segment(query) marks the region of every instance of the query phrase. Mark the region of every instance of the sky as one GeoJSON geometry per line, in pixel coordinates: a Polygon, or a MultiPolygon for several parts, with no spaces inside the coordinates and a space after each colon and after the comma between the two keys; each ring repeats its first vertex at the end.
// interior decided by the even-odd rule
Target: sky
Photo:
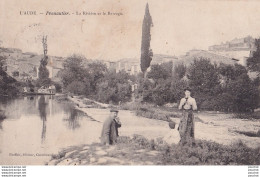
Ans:
{"type": "Polygon", "coordinates": [[[39,54],[43,53],[41,39],[44,34],[48,36],[48,55],[67,57],[73,54],[83,55],[89,59],[101,59],[113,61],[123,58],[140,58],[141,49],[142,22],[144,16],[146,3],[148,2],[151,16],[154,24],[151,34],[151,48],[155,54],[163,54],[179,56],[184,54],[191,49],[200,49],[207,50],[209,45],[219,44],[237,38],[245,37],[249,35],[255,38],[260,37],[260,1],[247,0],[243,1],[239,0],[219,1],[203,1],[147,0],[55,0],[0,0],[0,39],[5,47],[19,48],[26,52],[35,52],[39,54]],[[73,13],[80,12],[106,13],[110,12],[121,13],[124,15],[73,15],[73,13]],[[71,16],[65,16],[45,15],[46,11],[55,12],[59,12],[66,11],[71,13],[71,16]],[[20,11],[36,11],[37,15],[20,15],[20,11]]]}

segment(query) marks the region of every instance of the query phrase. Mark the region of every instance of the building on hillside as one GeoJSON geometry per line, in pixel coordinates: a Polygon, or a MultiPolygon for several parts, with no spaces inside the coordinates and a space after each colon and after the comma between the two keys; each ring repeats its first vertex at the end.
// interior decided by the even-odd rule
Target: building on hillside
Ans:
{"type": "Polygon", "coordinates": [[[131,75],[136,75],[141,72],[140,63],[137,59],[122,59],[116,62],[116,71],[117,73],[121,71],[125,71],[127,73],[131,75]]]}
{"type": "MultiPolygon", "coordinates": [[[[116,62],[116,72],[118,73],[120,71],[124,71],[130,74],[131,75],[136,75],[141,72],[140,59],[136,58],[125,58],[127,59],[122,59],[116,62]]],[[[160,64],[168,62],[174,62],[179,59],[178,58],[174,56],[159,54],[155,54],[152,59],[151,64],[151,65],[160,64]]]]}
{"type": "Polygon", "coordinates": [[[106,66],[108,70],[112,71],[116,71],[116,66],[117,66],[116,62],[110,61],[102,61],[106,66]]]}
{"type": "Polygon", "coordinates": [[[175,56],[160,54],[154,54],[153,59],[152,57],[151,65],[158,64],[166,63],[168,62],[172,62],[174,63],[179,59],[175,56]]]}
{"type": "Polygon", "coordinates": [[[208,59],[212,62],[210,63],[215,63],[220,64],[218,63],[231,64],[235,64],[236,62],[236,61],[232,59],[232,58],[217,54],[213,52],[204,50],[191,50],[187,52],[186,55],[180,56],[178,62],[183,62],[185,64],[189,64],[193,62],[195,58],[196,59],[200,59],[201,58],[208,59]]]}
{"type": "Polygon", "coordinates": [[[246,66],[246,61],[248,58],[248,57],[252,56],[253,51],[255,51],[255,39],[250,36],[248,36],[244,38],[237,38],[230,41],[228,41],[219,45],[214,45],[209,47],[209,51],[218,55],[221,55],[226,57],[231,58],[238,63],[244,66],[246,66]]]}
{"type": "MultiPolygon", "coordinates": [[[[7,74],[14,77],[19,80],[31,80],[29,79],[36,80],[38,77],[38,69],[40,65],[40,62],[43,56],[44,55],[38,55],[37,53],[27,52],[23,53],[22,50],[14,48],[1,48],[0,46],[0,56],[2,56],[6,57],[6,70],[7,74]]],[[[47,67],[49,71],[49,77],[53,79],[59,80],[58,76],[58,72],[63,68],[63,63],[64,59],[62,57],[50,56],[49,57],[49,61],[47,67]]]]}
{"type": "Polygon", "coordinates": [[[240,51],[245,50],[250,50],[254,49],[254,45],[255,41],[251,36],[248,36],[244,38],[236,38],[230,41],[225,42],[227,43],[223,43],[219,45],[217,45],[209,46],[209,51],[220,51],[227,50],[225,51],[236,50],[240,51]]]}

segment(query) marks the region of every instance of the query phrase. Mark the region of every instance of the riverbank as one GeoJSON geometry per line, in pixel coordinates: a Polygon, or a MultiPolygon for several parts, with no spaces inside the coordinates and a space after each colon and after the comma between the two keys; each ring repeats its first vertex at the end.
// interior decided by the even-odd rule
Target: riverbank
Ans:
{"type": "Polygon", "coordinates": [[[255,149],[247,147],[246,145],[241,142],[235,143],[230,146],[220,145],[220,144],[208,141],[197,141],[193,147],[181,146],[174,144],[170,145],[159,139],[155,140],[148,140],[140,135],[136,135],[132,138],[126,137],[119,137],[117,144],[112,146],[103,146],[100,144],[96,143],[89,145],[84,145],[67,148],[56,155],[53,155],[51,161],[45,165],[260,165],[260,147],[255,149]]]}
{"type": "MultiPolygon", "coordinates": [[[[95,143],[70,147],[65,149],[58,154],[54,156],[48,165],[162,165],[169,165],[176,164],[180,165],[211,164],[216,164],[220,165],[227,164],[242,164],[246,165],[260,163],[254,158],[260,154],[259,148],[260,142],[259,136],[250,136],[242,132],[251,132],[256,135],[260,127],[259,120],[234,119],[233,114],[228,114],[209,112],[202,112],[194,114],[196,118],[195,125],[195,136],[197,144],[195,148],[181,148],[177,145],[179,141],[179,132],[175,129],[170,129],[167,122],[162,120],[150,119],[136,115],[136,112],[127,110],[119,110],[119,116],[123,126],[119,129],[120,139],[119,144],[112,146],[101,146],[98,142],[99,138],[95,143]],[[246,159],[242,162],[237,159],[243,158],[246,159]],[[150,148],[153,146],[157,146],[157,148],[150,148]]],[[[99,123],[92,135],[97,137],[101,131],[102,123],[109,114],[109,105],[99,105],[96,101],[94,105],[85,103],[84,98],[74,96],[67,99],[74,103],[75,108],[85,113],[89,117],[99,123]]],[[[169,118],[176,122],[178,128],[180,117],[174,116],[169,118]]],[[[178,115],[178,113],[174,113],[171,115],[178,115]]]]}
{"type": "MultiPolygon", "coordinates": [[[[195,139],[213,141],[220,144],[227,145],[234,142],[241,141],[250,147],[255,148],[260,145],[260,139],[258,133],[260,126],[260,119],[240,119],[234,118],[235,114],[230,114],[210,112],[201,112],[197,113],[194,113],[195,117],[195,139]],[[249,132],[249,134],[254,136],[247,136],[247,132],[249,132]]],[[[135,111],[125,110],[119,110],[119,116],[123,125],[120,129],[120,135],[124,136],[128,136],[132,137],[135,133],[143,136],[148,139],[157,138],[161,138],[165,140],[168,144],[174,143],[178,143],[180,138],[177,129],[170,129],[166,120],[167,119],[148,119],[143,116],[137,115],[135,111]]],[[[69,100],[75,103],[75,108],[81,111],[86,113],[87,115],[100,122],[103,122],[106,117],[109,113],[109,105],[106,105],[106,108],[98,109],[100,108],[89,108],[84,106],[84,99],[75,96],[73,97],[68,97],[69,100]]],[[[159,114],[166,113],[168,118],[175,122],[177,128],[181,117],[181,112],[177,111],[176,112],[167,110],[161,110],[160,112],[158,107],[155,113],[159,114]]]]}

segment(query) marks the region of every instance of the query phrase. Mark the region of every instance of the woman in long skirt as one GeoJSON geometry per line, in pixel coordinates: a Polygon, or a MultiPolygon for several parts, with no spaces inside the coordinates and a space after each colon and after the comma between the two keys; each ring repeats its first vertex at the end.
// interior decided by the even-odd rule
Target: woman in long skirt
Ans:
{"type": "Polygon", "coordinates": [[[188,88],[187,88],[183,91],[185,91],[185,97],[181,99],[179,107],[180,110],[183,110],[182,115],[178,129],[180,136],[180,144],[183,145],[187,144],[188,145],[193,145],[191,144],[195,143],[194,130],[194,118],[193,111],[198,109],[197,108],[197,107],[195,99],[190,96],[191,92],[192,91],[188,88]]]}

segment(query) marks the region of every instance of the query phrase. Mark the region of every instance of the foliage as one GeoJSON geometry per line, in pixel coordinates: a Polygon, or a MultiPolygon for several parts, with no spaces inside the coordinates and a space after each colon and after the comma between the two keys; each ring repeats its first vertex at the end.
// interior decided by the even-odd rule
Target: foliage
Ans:
{"type": "Polygon", "coordinates": [[[127,73],[123,72],[116,73],[114,72],[107,72],[109,73],[105,73],[105,75],[103,79],[103,81],[98,84],[97,89],[98,91],[96,96],[98,101],[108,103],[111,101],[114,103],[125,102],[130,100],[131,98],[131,86],[129,82],[129,76],[127,73]]]}
{"type": "Polygon", "coordinates": [[[173,76],[171,84],[170,93],[172,96],[172,100],[170,101],[174,102],[178,102],[183,96],[183,91],[188,85],[188,81],[184,80],[185,79],[181,79],[174,77],[173,76]]]}
{"type": "Polygon", "coordinates": [[[83,66],[83,62],[84,58],[82,56],[72,55],[65,60],[63,64],[64,68],[65,69],[61,70],[61,73],[60,73],[63,84],[65,88],[71,83],[76,80],[81,81],[82,81],[89,75],[86,75],[86,70],[83,66]]]}
{"type": "Polygon", "coordinates": [[[199,140],[194,147],[183,146],[173,145],[168,149],[164,153],[163,158],[164,164],[175,165],[175,164],[190,165],[255,165],[260,163],[259,159],[260,151],[260,147],[253,149],[248,147],[241,142],[236,143],[230,146],[221,145],[210,141],[199,140]]]}
{"type": "Polygon", "coordinates": [[[0,96],[15,96],[19,93],[20,83],[15,80],[15,79],[8,75],[5,71],[0,68],[0,96]]]}
{"type": "Polygon", "coordinates": [[[49,85],[51,81],[49,77],[49,72],[46,66],[47,66],[48,60],[48,56],[45,56],[41,59],[39,68],[39,72],[38,76],[39,76],[38,80],[38,84],[42,86],[44,86],[49,85]]]}
{"type": "Polygon", "coordinates": [[[253,52],[253,56],[248,58],[247,61],[247,66],[251,72],[252,71],[258,72],[258,77],[260,73],[260,37],[259,39],[255,39],[255,44],[256,50],[257,51],[253,52]]]}
{"type": "Polygon", "coordinates": [[[146,149],[155,150],[160,154],[156,158],[158,165],[258,165],[260,162],[260,147],[256,148],[250,148],[240,141],[232,144],[228,146],[219,144],[211,141],[197,140],[195,145],[191,147],[189,146],[183,146],[176,144],[169,145],[160,138],[149,140],[144,137],[140,135],[135,135],[131,138],[127,137],[119,137],[118,142],[119,146],[123,144],[124,146],[135,148],[136,150],[141,149],[146,149]]]}
{"type": "Polygon", "coordinates": [[[134,78],[129,76],[126,72],[120,72],[118,73],[110,71],[101,63],[95,62],[90,62],[84,65],[86,59],[78,56],[67,57],[67,59],[64,64],[64,69],[61,73],[63,85],[66,91],[77,94],[86,96],[104,103],[109,103],[111,102],[116,104],[124,102],[130,101],[132,96],[131,85],[137,83],[138,87],[135,93],[135,99],[142,99],[142,103],[151,103],[157,106],[161,106],[167,103],[178,103],[184,95],[184,90],[188,85],[192,90],[192,95],[196,100],[199,109],[234,112],[252,112],[259,104],[259,78],[252,80],[249,78],[247,68],[237,64],[233,65],[219,64],[220,65],[212,64],[209,59],[202,58],[194,60],[189,67],[181,63],[175,66],[174,70],[171,62],[158,65],[152,65],[150,70],[147,74],[148,79],[140,76],[134,78]]]}
{"type": "Polygon", "coordinates": [[[195,59],[188,68],[182,63],[175,66],[173,70],[169,63],[158,65],[152,65],[150,70],[147,75],[149,79],[145,81],[141,80],[139,82],[140,88],[138,93],[143,95],[143,102],[153,103],[160,106],[170,102],[178,103],[184,95],[183,89],[188,86],[192,88],[192,96],[195,97],[199,109],[234,112],[250,112],[257,108],[259,104],[259,78],[254,79],[253,81],[249,79],[247,68],[239,64],[231,65],[227,65],[222,63],[218,65],[211,63],[209,59],[203,58],[195,59]]]}
{"type": "Polygon", "coordinates": [[[6,57],[4,56],[0,56],[0,70],[5,70],[6,62],[6,57]]]}
{"type": "Polygon", "coordinates": [[[151,49],[150,50],[151,33],[150,35],[151,28],[153,25],[152,19],[149,10],[149,6],[147,2],[146,7],[145,14],[144,16],[142,28],[142,36],[141,53],[141,69],[144,74],[146,73],[147,68],[149,68],[152,59],[153,53],[151,49]]]}
{"type": "Polygon", "coordinates": [[[219,81],[217,72],[217,68],[214,64],[213,66],[208,59],[201,58],[199,59],[195,59],[194,61],[189,68],[188,74],[187,76],[189,80],[189,84],[191,88],[193,93],[198,94],[196,93],[201,93],[209,95],[215,95],[217,90],[216,89],[219,84],[219,81]]]}
{"type": "Polygon", "coordinates": [[[219,104],[219,108],[226,111],[245,112],[251,111],[257,107],[259,103],[259,94],[258,90],[257,85],[254,84],[254,81],[251,81],[247,73],[247,72],[246,68],[240,65],[236,64],[233,66],[226,65],[222,64],[219,68],[219,72],[222,78],[223,78],[222,86],[222,92],[218,97],[219,104]]]}
{"type": "Polygon", "coordinates": [[[83,82],[75,80],[76,81],[72,81],[71,83],[67,85],[66,90],[71,93],[73,93],[79,95],[84,93],[85,91],[85,84],[83,82]]]}
{"type": "Polygon", "coordinates": [[[172,63],[166,63],[164,64],[158,65],[160,64],[153,65],[152,64],[151,69],[147,75],[147,77],[155,80],[163,79],[167,79],[167,78],[171,77],[171,69],[167,66],[172,63]]]}
{"type": "Polygon", "coordinates": [[[171,79],[163,80],[162,79],[158,81],[156,85],[152,90],[152,97],[153,103],[154,103],[159,106],[161,106],[165,104],[166,103],[171,102],[175,99],[174,98],[170,90],[171,88],[171,79]]]}
{"type": "Polygon", "coordinates": [[[121,101],[123,102],[131,100],[131,86],[129,82],[130,77],[127,73],[123,72],[119,72],[119,73],[108,71],[105,65],[100,62],[87,62],[87,59],[81,56],[74,55],[67,58],[64,63],[64,68],[60,73],[62,80],[63,85],[66,91],[79,95],[84,95],[97,100],[104,103],[108,103],[111,101],[116,104],[121,101]]]}
{"type": "Polygon", "coordinates": [[[176,78],[181,79],[185,76],[187,69],[187,68],[183,63],[179,63],[181,64],[176,64],[178,65],[174,66],[173,76],[176,78]]]}
{"type": "Polygon", "coordinates": [[[52,85],[54,85],[56,89],[56,92],[60,93],[61,91],[62,93],[62,87],[61,83],[57,82],[53,82],[52,80],[52,85]]]}
{"type": "Polygon", "coordinates": [[[101,63],[102,62],[92,62],[94,63],[89,63],[87,67],[88,73],[89,73],[91,90],[92,93],[96,94],[97,88],[97,84],[102,81],[102,80],[105,76],[105,73],[109,72],[108,71],[106,65],[101,63]]]}

